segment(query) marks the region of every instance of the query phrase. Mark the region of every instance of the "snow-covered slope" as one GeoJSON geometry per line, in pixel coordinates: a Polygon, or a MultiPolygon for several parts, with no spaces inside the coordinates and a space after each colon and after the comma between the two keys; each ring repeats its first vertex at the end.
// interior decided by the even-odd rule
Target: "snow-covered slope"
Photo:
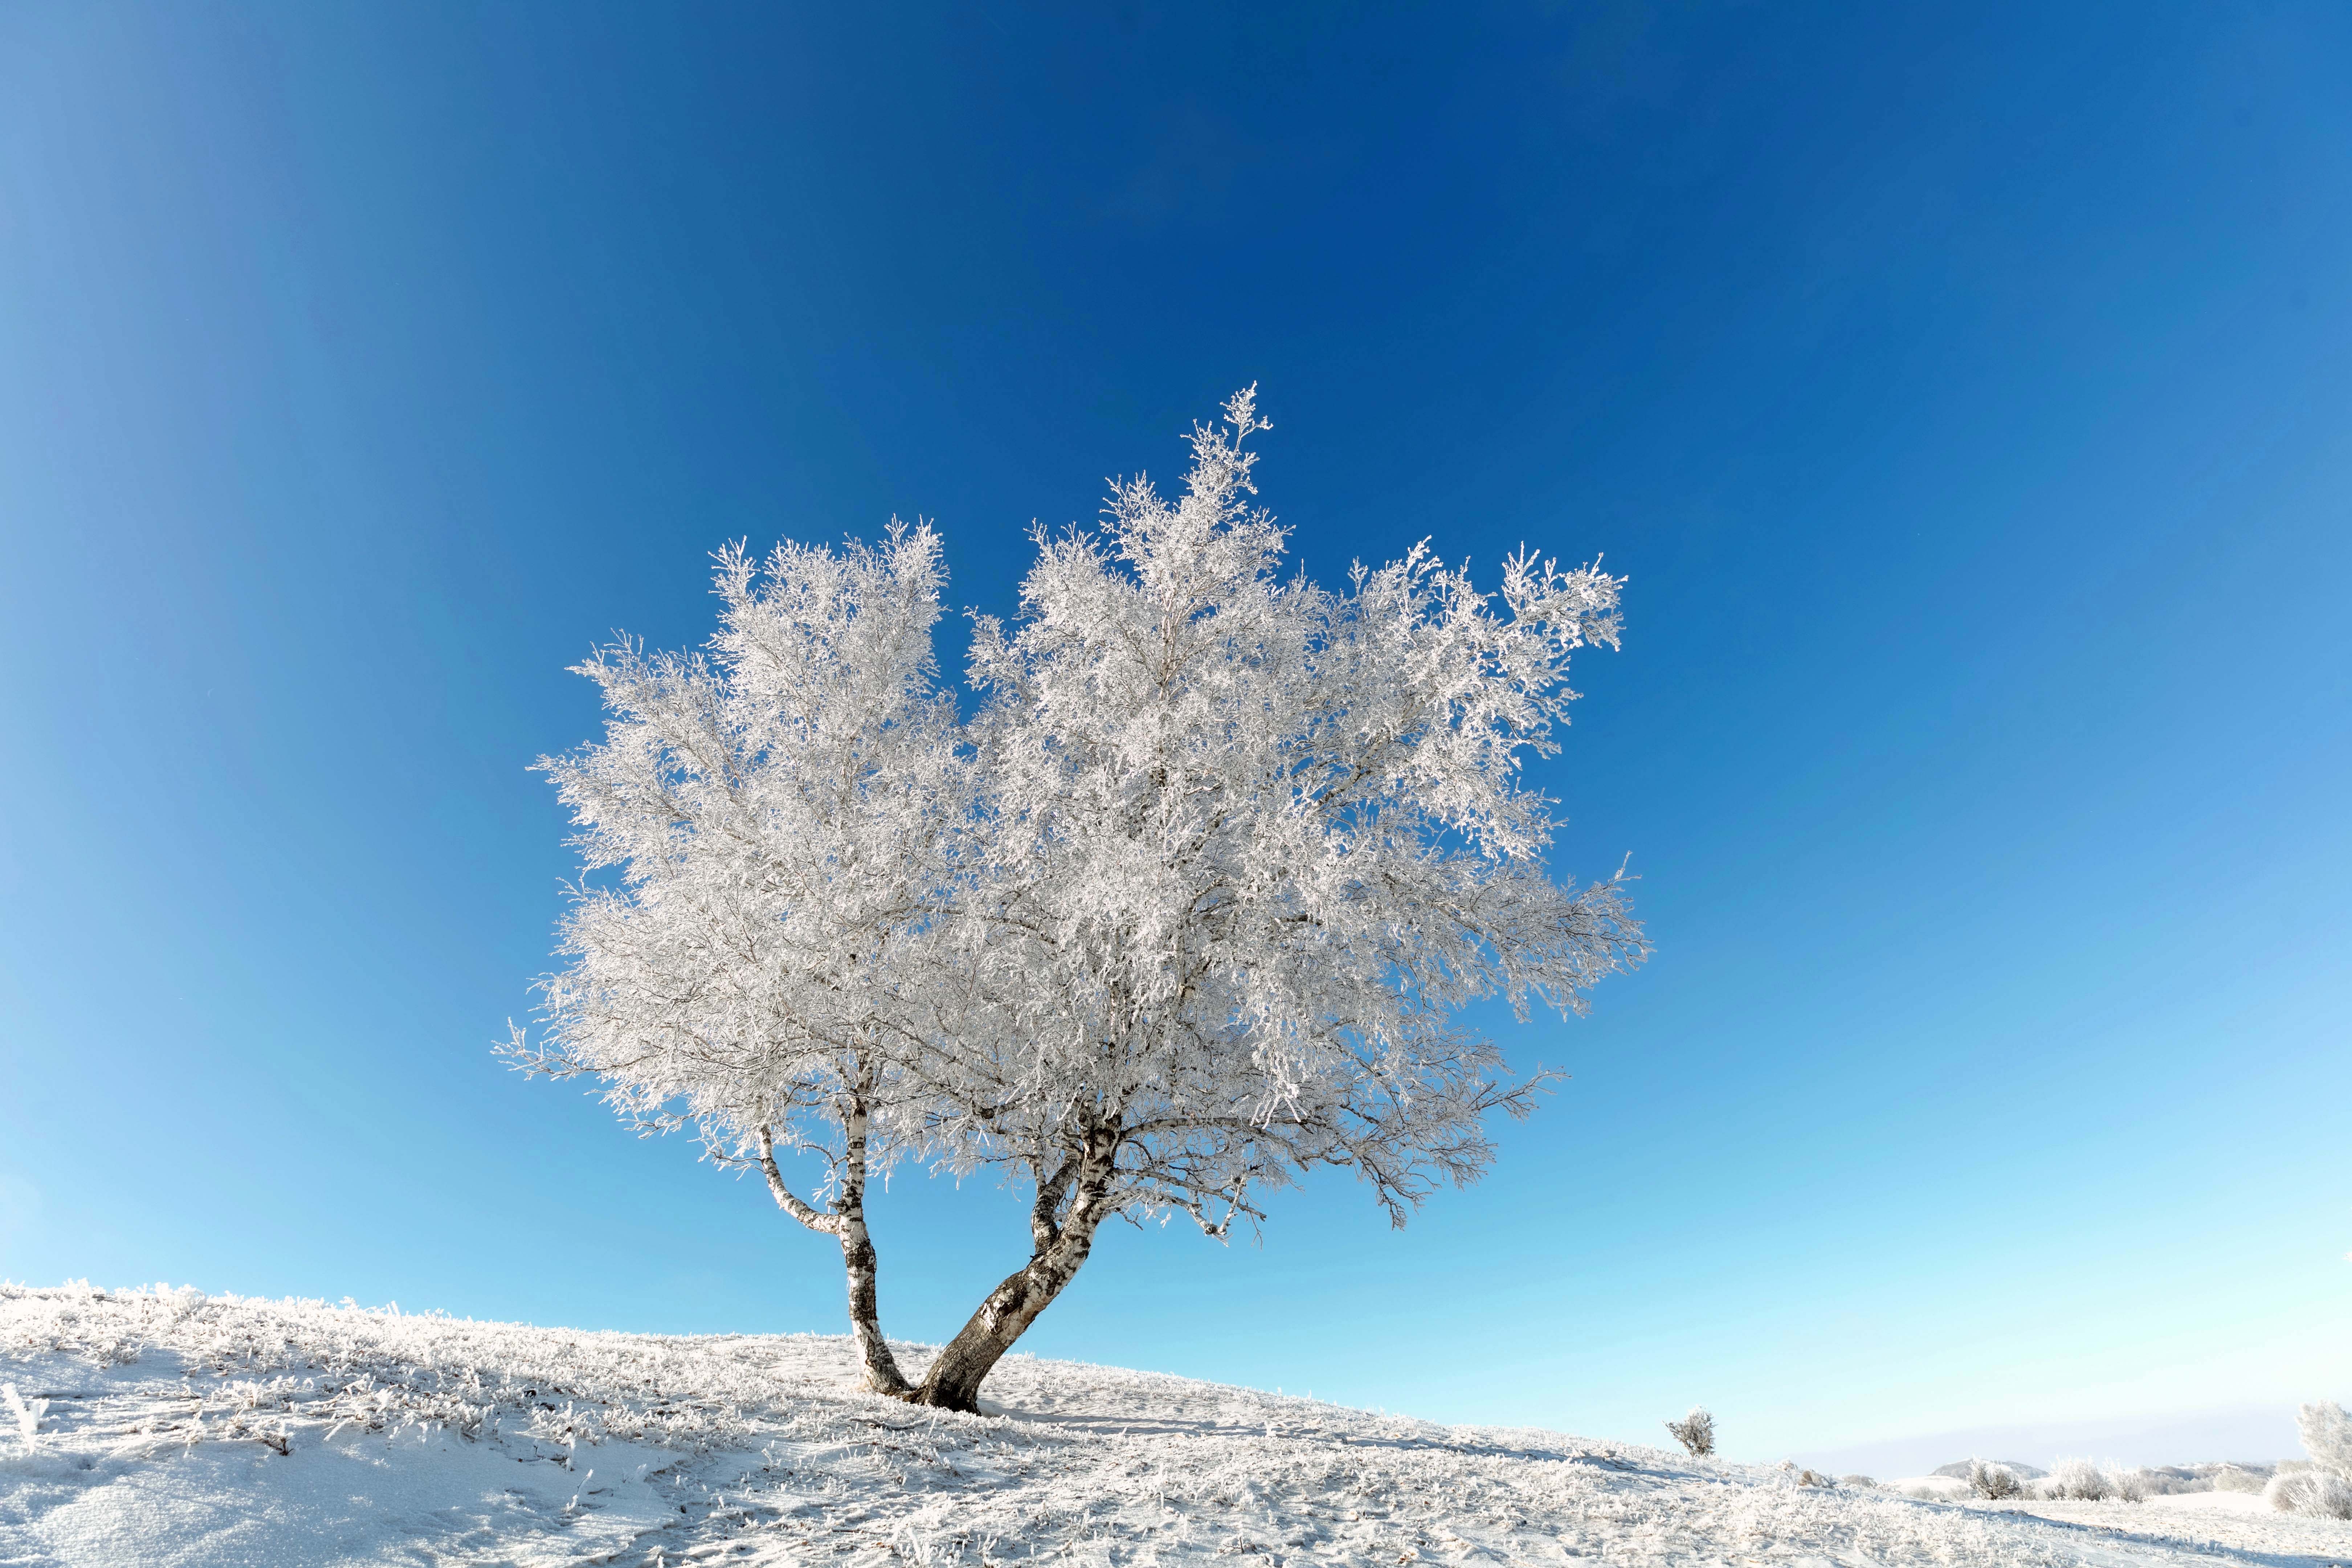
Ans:
{"type": "Polygon", "coordinates": [[[810,1336],[678,1338],[566,1331],[177,1292],[0,1288],[0,1379],[18,1388],[33,1432],[0,1430],[0,1564],[393,1564],[1009,1563],[1043,1556],[1118,1565],[1236,1557],[1267,1563],[1436,1562],[1846,1564],[2077,1564],[2352,1562],[2352,1526],[2305,1520],[2145,1510],[2075,1524],[1800,1483],[1793,1471],[1704,1461],[1538,1431],[1450,1427],[1169,1377],[1026,1359],[1008,1361],[990,1382],[993,1413],[977,1418],[925,1411],[856,1393],[846,1340],[810,1336]]]}

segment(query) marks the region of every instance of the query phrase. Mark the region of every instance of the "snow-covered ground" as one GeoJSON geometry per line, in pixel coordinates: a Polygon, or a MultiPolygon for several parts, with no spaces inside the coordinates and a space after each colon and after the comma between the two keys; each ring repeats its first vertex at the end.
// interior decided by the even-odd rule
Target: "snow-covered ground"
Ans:
{"type": "Polygon", "coordinates": [[[0,1378],[20,1390],[34,1432],[0,1430],[0,1563],[58,1565],[725,1563],[1010,1563],[1038,1557],[1108,1565],[1234,1558],[1265,1563],[1953,1564],[2352,1563],[2352,1524],[2173,1504],[2035,1504],[2060,1519],[1801,1483],[1797,1471],[1707,1461],[1533,1430],[1451,1427],[1181,1379],[1019,1357],[998,1369],[982,1417],[921,1410],[856,1392],[846,1340],[814,1336],[680,1338],[568,1331],[196,1294],[0,1288],[0,1378]]]}

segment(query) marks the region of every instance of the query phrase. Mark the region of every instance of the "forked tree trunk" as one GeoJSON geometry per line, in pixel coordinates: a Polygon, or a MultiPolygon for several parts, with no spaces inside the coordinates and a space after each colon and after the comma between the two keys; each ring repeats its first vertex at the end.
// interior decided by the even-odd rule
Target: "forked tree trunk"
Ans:
{"type": "Polygon", "coordinates": [[[1042,1180],[1032,1216],[1034,1250],[1027,1264],[995,1288],[956,1336],[943,1348],[911,1396],[915,1403],[968,1413],[978,1413],[978,1394],[983,1380],[1041,1312],[1062,1292],[1086,1260],[1098,1226],[1112,1211],[1109,1196],[1118,1140],[1114,1132],[1090,1134],[1083,1154],[1067,1159],[1053,1178],[1042,1180]],[[1068,1215],[1056,1218],[1062,1197],[1076,1186],[1068,1215]]]}
{"type": "Polygon", "coordinates": [[[878,1322],[878,1259],[866,1221],[863,1203],[867,1170],[868,1114],[863,1098],[853,1100],[851,1113],[844,1119],[845,1143],[837,1192],[828,1213],[819,1212],[792,1193],[774,1160],[770,1135],[763,1130],[760,1138],[760,1163],[777,1203],[803,1225],[836,1237],[844,1258],[852,1336],[862,1364],[865,1386],[872,1392],[905,1398],[916,1392],[898,1365],[878,1322]]]}

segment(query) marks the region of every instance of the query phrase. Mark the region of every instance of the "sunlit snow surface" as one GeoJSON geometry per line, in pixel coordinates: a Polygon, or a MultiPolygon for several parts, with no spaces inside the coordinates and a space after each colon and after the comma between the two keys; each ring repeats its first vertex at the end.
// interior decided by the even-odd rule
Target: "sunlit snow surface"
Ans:
{"type": "Polygon", "coordinates": [[[1014,1563],[1033,1558],[1117,1564],[1189,1562],[1890,1564],[2352,1563],[2352,1525],[2271,1515],[2075,1504],[2074,1522],[1799,1484],[1790,1470],[1700,1461],[1538,1431],[1443,1426],[1245,1390],[1073,1363],[1010,1360],[987,1385],[1001,1414],[965,1418],[856,1393],[846,1340],[807,1336],[679,1338],[565,1331],[187,1293],[0,1288],[0,1378],[47,1407],[33,1436],[0,1430],[0,1564],[137,1565],[1014,1563]]]}

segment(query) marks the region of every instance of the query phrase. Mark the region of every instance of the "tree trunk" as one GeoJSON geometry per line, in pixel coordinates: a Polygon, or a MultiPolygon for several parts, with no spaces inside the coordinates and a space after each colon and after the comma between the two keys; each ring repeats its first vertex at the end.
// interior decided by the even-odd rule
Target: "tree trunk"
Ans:
{"type": "Polygon", "coordinates": [[[759,1135],[759,1163],[778,1205],[803,1226],[835,1237],[841,1247],[846,1278],[847,1303],[853,1340],[861,1360],[865,1387],[873,1392],[906,1399],[916,1392],[898,1365],[878,1322],[878,1258],[866,1222],[863,1203],[867,1173],[870,1074],[860,1074],[844,1121],[845,1153],[837,1168],[838,1189],[827,1213],[819,1213],[790,1190],[772,1155],[772,1134],[763,1127],[759,1135]]]}
{"type": "Polygon", "coordinates": [[[914,1391],[898,1365],[878,1322],[878,1261],[865,1218],[864,1198],[867,1171],[868,1118],[866,1096],[871,1083],[861,1079],[859,1091],[844,1123],[845,1153],[838,1192],[832,1207],[844,1258],[852,1333],[864,1366],[866,1387],[874,1392],[904,1398],[914,1391]]]}
{"type": "Polygon", "coordinates": [[[865,1385],[869,1391],[904,1398],[915,1391],[899,1368],[878,1323],[877,1257],[865,1224],[861,1206],[853,1219],[848,1216],[839,1235],[846,1276],[848,1310],[853,1336],[864,1370],[865,1385]]]}
{"type": "Polygon", "coordinates": [[[1118,1140],[1114,1132],[1090,1133],[1083,1154],[1068,1158],[1053,1178],[1041,1180],[1031,1220],[1035,1248],[1028,1263],[996,1287],[956,1336],[943,1348],[911,1396],[914,1403],[975,1414],[982,1381],[1034,1320],[1061,1293],[1087,1259],[1096,1230],[1112,1210],[1109,1196],[1118,1140]],[[1060,1199],[1075,1184],[1076,1189],[1068,1215],[1055,1219],[1060,1199]]]}

